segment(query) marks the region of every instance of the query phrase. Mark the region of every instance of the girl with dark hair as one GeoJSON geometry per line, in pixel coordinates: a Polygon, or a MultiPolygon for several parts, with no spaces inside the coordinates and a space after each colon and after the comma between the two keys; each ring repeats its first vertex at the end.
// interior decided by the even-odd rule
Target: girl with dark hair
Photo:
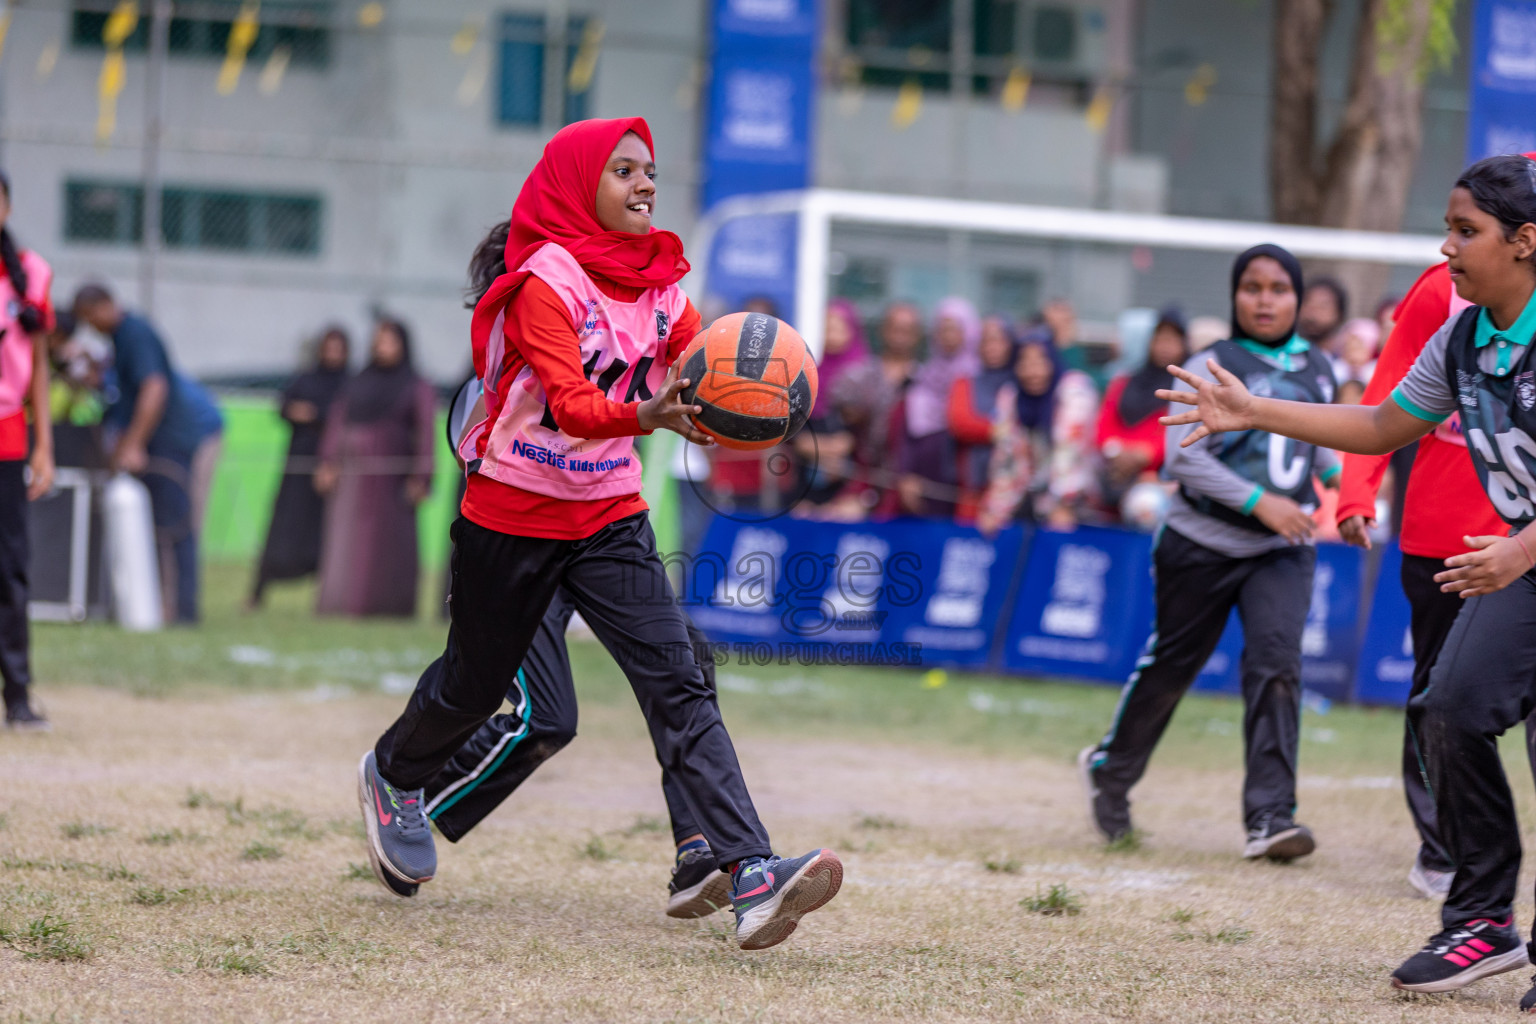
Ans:
{"type": "Polygon", "coordinates": [[[31,668],[28,611],[28,561],[27,503],[52,489],[54,465],[49,393],[50,370],[44,333],[52,327],[54,315],[49,294],[52,270],[36,253],[19,249],[6,223],[11,211],[10,181],[0,172],[0,340],[0,676],[3,680],[6,726],[19,729],[46,730],[49,724],[30,703],[31,668]],[[32,433],[30,457],[26,407],[31,406],[32,433]]]}
{"type": "MultiPolygon", "coordinates": [[[[1339,471],[1332,453],[1254,429],[1219,442],[1183,443],[1186,431],[1168,430],[1165,472],[1180,485],[1154,549],[1156,620],[1144,653],[1125,687],[1107,736],[1078,756],[1096,826],[1110,841],[1132,832],[1128,792],[1140,779],[1177,705],[1218,644],[1234,607],[1243,622],[1242,693],[1245,705],[1244,857],[1287,861],[1314,851],[1313,834],[1294,820],[1301,702],[1301,641],[1311,598],[1316,549],[1312,546],[1315,467],[1329,483],[1339,471]]],[[[1210,353],[1266,392],[1321,406],[1333,399],[1333,377],[1326,357],[1295,333],[1303,273],[1294,255],[1275,245],[1259,245],[1238,256],[1231,273],[1232,315],[1229,339],[1215,343],[1210,353]]],[[[1180,378],[1196,378],[1208,356],[1191,359],[1180,378]]]]}
{"type": "MultiPolygon", "coordinates": [[[[1198,407],[1164,420],[1188,431],[1185,444],[1199,444],[1218,432],[1261,430],[1363,454],[1383,454],[1421,438],[1452,414],[1459,414],[1472,464],[1494,509],[1508,526],[1507,535],[1465,536],[1465,552],[1449,557],[1434,579],[1443,592],[1459,594],[1466,602],[1450,629],[1424,689],[1409,703],[1409,718],[1423,756],[1440,832],[1455,871],[1441,914],[1443,929],[1392,974],[1394,986],[1416,992],[1449,992],[1482,977],[1523,967],[1529,959],[1512,914],[1521,857],[1520,831],[1497,740],[1536,705],[1536,397],[1536,161],[1518,155],[1481,160],[1462,173],[1448,199],[1444,253],[1456,291],[1472,306],[1454,315],[1435,333],[1389,399],[1376,406],[1311,406],[1254,394],[1229,364],[1212,367],[1213,377],[1199,376],[1189,367],[1176,372],[1194,391],[1165,393],[1170,399],[1198,407]]],[[[1522,1011],[1536,1009],[1535,987],[1521,1000],[1522,1011]]]]}
{"type": "Polygon", "coordinates": [[[412,617],[416,614],[419,566],[416,509],[428,495],[432,478],[435,429],[435,393],[412,367],[409,332],[401,322],[384,318],[375,327],[369,365],[340,388],[321,439],[315,489],[326,498],[317,611],[323,614],[412,617]]]}
{"type": "MultiPolygon", "coordinates": [[[[762,949],[787,939],[803,915],[826,904],[841,886],[842,864],[824,848],[797,858],[776,858],[753,806],[713,691],[697,661],[650,528],[633,437],[664,427],[702,445],[710,440],[689,420],[701,407],[682,404],[676,359],[701,327],[699,315],[676,284],[689,269],[678,236],[652,227],[656,174],[650,130],[641,118],[579,121],[557,132],[521,189],[512,213],[503,273],[479,300],[471,326],[472,351],[484,394],[485,418],[472,426],[459,447],[470,476],[460,518],[453,525],[451,621],[445,653],[424,671],[403,714],[359,761],[359,794],[374,870],[391,889],[423,884],[437,871],[426,792],[518,687],[531,716],[533,693],[520,687],[525,660],[552,603],[563,590],[601,641],[618,656],[649,725],[658,760],[676,786],[721,869],[729,870],[738,944],[747,949],[762,949]]],[[[541,715],[574,714],[574,694],[564,688],[537,696],[564,702],[541,715]]],[[[497,753],[477,761],[488,769],[523,743],[511,734],[497,753]]],[[[440,790],[431,800],[440,811],[451,806],[440,790]]],[[[533,771],[535,747],[521,767],[533,771]]]]}
{"type": "Polygon", "coordinates": [[[318,343],[314,368],[295,377],[281,396],[279,414],[292,428],[287,463],[274,505],[248,608],[260,607],[266,586],[273,581],[297,579],[316,573],[320,565],[325,500],[315,487],[315,467],[331,407],[346,380],[351,341],[343,328],[335,326],[326,329],[318,343]]]}

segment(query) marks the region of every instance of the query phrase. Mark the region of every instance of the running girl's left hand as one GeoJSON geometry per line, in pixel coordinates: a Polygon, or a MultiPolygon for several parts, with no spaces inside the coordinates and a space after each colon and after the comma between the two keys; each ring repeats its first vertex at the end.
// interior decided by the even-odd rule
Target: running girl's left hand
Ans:
{"type": "Polygon", "coordinates": [[[1161,389],[1155,395],[1162,400],[1196,406],[1194,410],[1159,418],[1164,426],[1199,424],[1181,443],[1181,447],[1186,447],[1209,435],[1222,432],[1248,430],[1253,426],[1253,399],[1241,380],[1221,366],[1212,357],[1207,364],[1217,379],[1214,384],[1178,366],[1168,366],[1169,371],[1180,380],[1194,388],[1194,393],[1161,389]]]}
{"type": "Polygon", "coordinates": [[[1464,543],[1475,550],[1446,559],[1445,563],[1449,568],[1433,577],[1444,593],[1457,593],[1463,599],[1502,590],[1532,568],[1532,564],[1519,540],[1512,537],[1489,536],[1464,537],[1464,543]]]}
{"type": "Polygon", "coordinates": [[[639,404],[637,411],[638,424],[643,430],[650,431],[660,428],[673,430],[692,442],[704,446],[712,446],[715,440],[694,425],[691,416],[702,412],[702,406],[686,404],[677,398],[678,394],[690,381],[678,378],[679,364],[674,362],[669,369],[660,392],[639,404]]]}
{"type": "Polygon", "coordinates": [[[35,448],[28,465],[30,472],[27,489],[27,497],[29,501],[35,501],[49,493],[53,487],[56,469],[54,457],[49,450],[35,448]]]}

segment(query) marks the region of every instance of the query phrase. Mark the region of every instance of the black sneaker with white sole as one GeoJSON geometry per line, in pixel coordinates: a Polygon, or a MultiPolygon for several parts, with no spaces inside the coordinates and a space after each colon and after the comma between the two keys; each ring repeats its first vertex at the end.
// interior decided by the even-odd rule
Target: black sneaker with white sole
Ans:
{"type": "Polygon", "coordinates": [[[1438,933],[1417,953],[1402,964],[1391,976],[1392,984],[1397,989],[1421,993],[1441,993],[1457,990],[1481,978],[1522,968],[1531,962],[1526,946],[1516,929],[1512,916],[1501,921],[1478,919],[1438,933]]]}
{"type": "Polygon", "coordinates": [[[435,845],[424,809],[422,790],[399,790],[388,784],[377,772],[374,752],[370,750],[361,759],[358,770],[358,798],[366,829],[371,864],[382,883],[398,895],[411,895],[394,886],[388,876],[408,887],[431,880],[436,870],[435,845]]]}
{"type": "Polygon", "coordinates": [[[1258,824],[1249,830],[1243,856],[1247,859],[1266,858],[1275,861],[1285,862],[1310,854],[1316,849],[1315,837],[1306,826],[1298,824],[1289,815],[1271,815],[1262,818],[1258,824]]]}
{"type": "Polygon", "coordinates": [[[1097,770],[1102,756],[1097,747],[1087,747],[1080,752],[1077,759],[1079,775],[1089,801],[1090,818],[1097,831],[1109,842],[1114,842],[1130,834],[1133,830],[1126,792],[1105,785],[1097,778],[1097,770]]]}
{"type": "Polygon", "coordinates": [[[1533,982],[1532,986],[1522,998],[1519,1007],[1520,1012],[1528,1014],[1536,1013],[1536,977],[1533,977],[1533,982]]]}
{"type": "Polygon", "coordinates": [[[721,869],[711,849],[706,848],[685,851],[674,867],[668,889],[669,895],[666,916],[682,919],[705,917],[732,904],[730,876],[721,869]]]}
{"type": "Polygon", "coordinates": [[[737,921],[736,936],[740,948],[747,950],[765,949],[780,943],[795,930],[802,916],[823,906],[835,896],[841,886],[843,867],[837,855],[829,849],[819,849],[798,858],[753,858],[738,864],[732,878],[732,901],[737,921]]]}
{"type": "Polygon", "coordinates": [[[51,731],[51,725],[45,717],[39,714],[25,700],[6,707],[5,723],[6,727],[15,731],[46,732],[51,731]]]}

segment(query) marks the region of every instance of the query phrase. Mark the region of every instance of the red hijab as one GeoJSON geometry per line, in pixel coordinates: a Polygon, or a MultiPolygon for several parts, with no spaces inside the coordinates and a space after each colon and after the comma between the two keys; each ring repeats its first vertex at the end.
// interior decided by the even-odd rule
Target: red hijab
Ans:
{"type": "Polygon", "coordinates": [[[587,119],[568,125],[549,139],[541,158],[524,183],[515,202],[505,256],[508,272],[500,276],[477,304],[471,327],[476,373],[484,381],[487,371],[484,361],[495,321],[529,274],[518,270],[544,243],[556,242],[575,258],[590,277],[633,288],[663,287],[677,283],[690,269],[677,234],[654,228],[645,234],[605,230],[595,217],[595,192],[609,156],[625,133],[632,131],[655,153],[651,135],[644,118],[587,119]]]}

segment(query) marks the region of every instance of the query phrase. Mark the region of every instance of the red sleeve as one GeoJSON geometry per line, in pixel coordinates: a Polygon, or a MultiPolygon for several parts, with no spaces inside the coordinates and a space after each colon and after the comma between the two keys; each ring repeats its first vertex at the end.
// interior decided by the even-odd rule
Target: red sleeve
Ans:
{"type": "MultiPolygon", "coordinates": [[[[1379,405],[1405,376],[1429,340],[1449,317],[1451,283],[1446,265],[1440,264],[1421,275],[1397,309],[1394,327],[1382,351],[1361,403],[1367,406],[1379,405]]],[[[1338,523],[1356,515],[1375,519],[1377,495],[1391,455],[1369,456],[1348,453],[1344,455],[1337,517],[1338,523]]]]}
{"type": "Polygon", "coordinates": [[[991,441],[992,424],[990,418],[977,412],[974,407],[972,381],[968,378],[960,378],[953,383],[948,397],[947,417],[950,430],[955,439],[964,444],[984,444],[991,441]]]}
{"type": "Polygon", "coordinates": [[[687,301],[683,312],[669,334],[666,361],[668,366],[677,361],[683,351],[702,329],[701,316],[691,302],[687,301]]]}
{"type": "Polygon", "coordinates": [[[562,430],[575,437],[597,439],[639,435],[645,433],[638,425],[638,403],[621,403],[612,401],[584,375],[580,354],[580,344],[568,310],[547,284],[535,277],[528,278],[506,308],[505,334],[517,357],[511,359],[504,380],[514,377],[525,361],[544,388],[549,409],[562,430]]]}

